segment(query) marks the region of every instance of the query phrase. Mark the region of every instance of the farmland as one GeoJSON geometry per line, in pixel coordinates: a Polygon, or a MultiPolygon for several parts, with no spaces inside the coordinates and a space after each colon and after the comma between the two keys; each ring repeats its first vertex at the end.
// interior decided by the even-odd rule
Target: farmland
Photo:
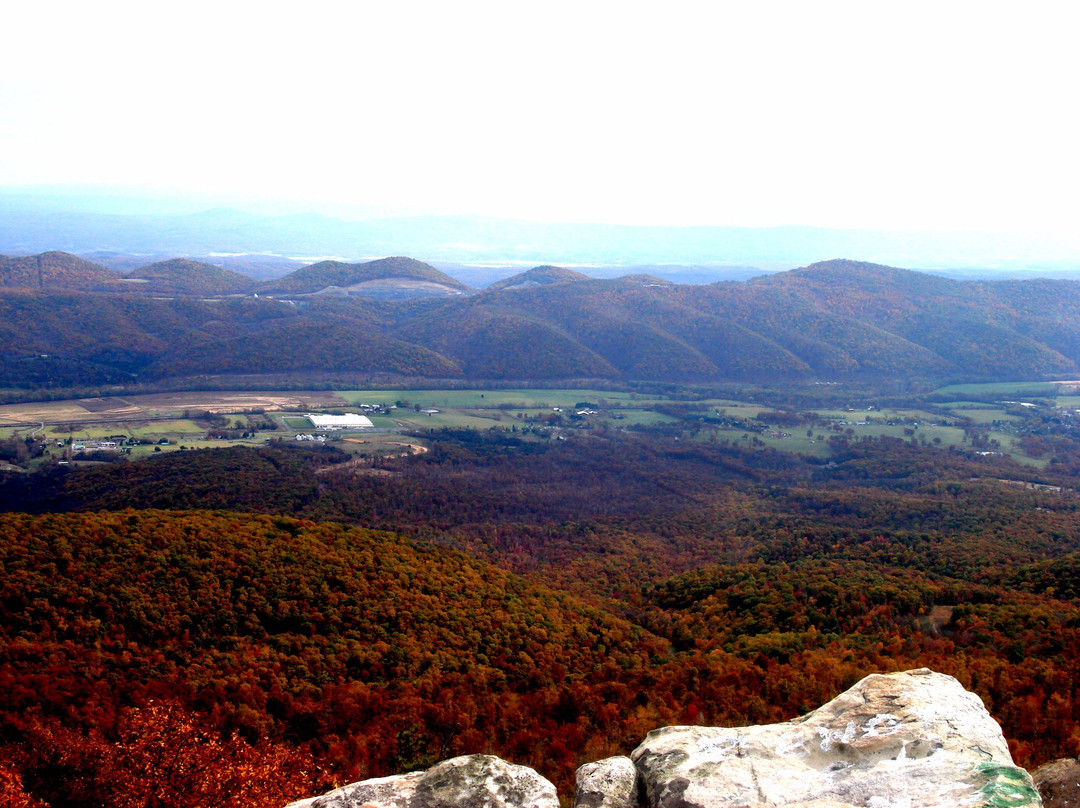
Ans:
{"type": "Polygon", "coordinates": [[[702,395],[693,388],[662,393],[565,388],[540,389],[271,391],[183,392],[0,405],[0,441],[39,441],[45,448],[25,464],[28,469],[69,452],[67,447],[109,440],[121,443],[123,453],[133,459],[153,453],[237,445],[259,446],[267,441],[314,434],[351,454],[393,454],[403,435],[423,446],[425,434],[445,429],[498,430],[516,433],[526,440],[548,440],[583,431],[660,430],[674,438],[702,441],[720,440],[820,458],[832,455],[831,441],[891,438],[948,448],[1007,455],[1024,464],[1043,466],[1049,461],[1048,449],[1032,436],[1071,430],[1080,400],[1074,384],[1010,384],[946,386],[901,405],[884,406],[866,394],[833,394],[812,406],[779,406],[769,390],[759,399],[702,395]],[[316,430],[304,412],[347,412],[362,409],[372,419],[373,429],[347,432],[316,430]]]}

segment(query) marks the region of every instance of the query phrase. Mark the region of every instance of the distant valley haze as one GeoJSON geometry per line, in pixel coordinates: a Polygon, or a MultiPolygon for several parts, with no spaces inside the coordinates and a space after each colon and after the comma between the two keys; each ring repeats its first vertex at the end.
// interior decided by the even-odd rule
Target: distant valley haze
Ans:
{"type": "Polygon", "coordinates": [[[307,12],[194,2],[182,14],[119,0],[90,8],[73,4],[61,14],[24,3],[4,21],[13,35],[0,53],[0,252],[11,255],[61,250],[134,269],[127,257],[209,259],[264,278],[288,269],[282,258],[363,260],[400,255],[464,270],[479,287],[532,265],[553,264],[604,274],[635,267],[688,283],[746,276],[840,258],[975,277],[1072,274],[1080,260],[1077,220],[1080,161],[1075,145],[1080,113],[1070,100],[1077,68],[1070,7],[1052,2],[1028,13],[967,2],[906,4],[902,10],[849,2],[768,5],[682,3],[661,12],[604,2],[533,7],[490,3],[383,5],[329,2],[307,12]],[[43,60],[37,43],[48,39],[52,56],[43,60]]]}
{"type": "Polygon", "coordinates": [[[624,225],[577,222],[542,222],[470,215],[375,216],[347,219],[311,213],[260,213],[225,207],[198,208],[199,200],[135,193],[121,189],[22,188],[0,190],[0,255],[29,255],[56,249],[78,255],[123,272],[157,260],[185,256],[225,267],[264,281],[321,259],[360,261],[394,255],[418,256],[471,286],[482,287],[533,266],[550,263],[573,268],[593,277],[616,277],[639,269],[683,284],[743,279],[842,257],[968,278],[1019,277],[1072,277],[1080,268],[1080,246],[1068,239],[1050,239],[1007,233],[841,229],[799,226],[753,227],[624,225]]]}

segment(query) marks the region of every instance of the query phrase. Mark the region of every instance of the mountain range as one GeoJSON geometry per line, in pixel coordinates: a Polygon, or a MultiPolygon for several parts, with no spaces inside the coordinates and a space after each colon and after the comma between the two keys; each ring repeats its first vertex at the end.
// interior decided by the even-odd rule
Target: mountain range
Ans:
{"type": "MultiPolygon", "coordinates": [[[[217,257],[235,269],[266,270],[268,260],[280,269],[297,257],[329,257],[349,261],[407,251],[438,265],[527,266],[546,261],[563,265],[611,267],[657,266],[656,274],[679,281],[704,282],[743,276],[749,266],[758,272],[783,270],[840,255],[856,255],[879,263],[988,276],[1075,273],[1080,255],[1080,243],[1006,233],[855,230],[803,227],[638,226],[605,224],[536,222],[477,216],[410,216],[346,219],[307,212],[267,215],[220,207],[209,209],[139,198],[45,192],[41,189],[0,189],[0,253],[32,253],[55,248],[82,255],[115,256],[126,264],[128,255],[147,256],[147,262],[177,255],[217,257]]],[[[477,277],[499,279],[480,271],[477,277]]]]}
{"type": "Polygon", "coordinates": [[[646,274],[599,280],[553,265],[537,267],[478,292],[428,264],[401,256],[357,264],[324,260],[263,284],[203,263],[179,260],[159,263],[122,275],[73,256],[54,252],[22,258],[0,258],[0,330],[6,349],[0,363],[0,382],[10,386],[58,387],[217,374],[296,372],[352,372],[407,377],[500,380],[610,379],[679,382],[917,378],[940,381],[1050,378],[1080,374],[1080,282],[1066,280],[962,281],[869,263],[835,260],[743,281],[683,286],[646,274]]]}

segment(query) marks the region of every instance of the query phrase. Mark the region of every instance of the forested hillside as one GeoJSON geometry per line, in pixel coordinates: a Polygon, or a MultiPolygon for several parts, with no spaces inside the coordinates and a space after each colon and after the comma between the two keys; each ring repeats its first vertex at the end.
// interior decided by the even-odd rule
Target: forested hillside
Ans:
{"type": "MultiPolygon", "coordinates": [[[[38,281],[36,258],[13,259],[0,295],[6,351],[0,366],[0,384],[19,387],[75,387],[138,381],[154,383],[206,374],[359,373],[405,378],[540,379],[606,379],[673,382],[904,379],[942,381],[1051,378],[1080,374],[1080,285],[1070,281],[960,282],[909,271],[838,260],[743,283],[679,286],[641,275],[601,281],[553,267],[539,267],[477,294],[431,267],[411,259],[393,258],[358,265],[323,261],[259,288],[262,298],[212,298],[254,288],[234,274],[190,262],[166,262],[119,280],[100,281],[68,255],[64,277],[38,281]],[[94,294],[65,291],[90,287],[94,294]]],[[[43,268],[54,265],[56,253],[40,256],[43,268]]]]}
{"type": "Polygon", "coordinates": [[[244,275],[212,265],[186,259],[174,259],[148,265],[129,272],[124,277],[133,292],[171,295],[219,296],[251,292],[257,286],[256,282],[244,275]]]}
{"type": "Polygon", "coordinates": [[[120,276],[107,268],[63,252],[52,251],[37,255],[16,257],[0,256],[0,288],[4,287],[50,291],[70,289],[104,291],[115,291],[120,276]]]}
{"type": "Polygon", "coordinates": [[[1006,459],[893,439],[834,440],[829,462],[730,442],[673,441],[669,430],[586,431],[561,441],[536,441],[509,432],[454,430],[428,434],[429,451],[357,465],[335,448],[297,448],[291,443],[162,455],[146,461],[5,477],[0,498],[13,513],[4,518],[2,667],[7,765],[36,794],[65,805],[42,772],[63,770],[65,783],[80,783],[78,771],[104,772],[92,757],[123,742],[130,711],[154,700],[211,732],[239,732],[243,746],[301,793],[317,780],[384,775],[463,752],[490,752],[534,766],[568,790],[575,765],[632,748],[652,727],[675,723],[743,724],[787,719],[826,700],[867,673],[926,665],[954,675],[984,698],[1023,765],[1080,752],[1080,579],[1080,499],[1067,467],[1024,468],[1006,459]],[[40,738],[57,738],[52,718],[63,718],[72,755],[60,760],[40,738]],[[1027,482],[1063,486],[1036,491],[1027,482]]]}
{"type": "Polygon", "coordinates": [[[550,284],[589,280],[589,276],[579,272],[555,266],[546,265],[534,268],[494,283],[487,287],[490,292],[505,289],[517,289],[550,284]]]}
{"type": "Polygon", "coordinates": [[[266,283],[260,289],[261,293],[282,295],[313,294],[325,291],[331,287],[342,289],[357,287],[380,280],[419,281],[443,287],[443,294],[468,292],[468,287],[431,266],[420,261],[403,257],[392,257],[360,264],[351,264],[339,261],[323,261],[297,270],[277,280],[266,283]]]}
{"type": "MultiPolygon", "coordinates": [[[[528,727],[536,701],[578,684],[621,678],[666,650],[666,643],[603,612],[459,554],[413,546],[389,535],[278,518],[190,512],[127,511],[80,516],[3,517],[3,649],[0,676],[7,683],[0,700],[5,725],[25,733],[37,731],[39,717],[55,716],[90,733],[109,730],[121,709],[160,698],[213,716],[216,724],[248,738],[303,747],[347,777],[417,767],[452,748],[514,746],[539,760],[542,726],[528,727]]],[[[23,750],[31,781],[39,763],[32,750],[23,750]]],[[[559,743],[556,757],[571,760],[572,752],[559,743]]]]}

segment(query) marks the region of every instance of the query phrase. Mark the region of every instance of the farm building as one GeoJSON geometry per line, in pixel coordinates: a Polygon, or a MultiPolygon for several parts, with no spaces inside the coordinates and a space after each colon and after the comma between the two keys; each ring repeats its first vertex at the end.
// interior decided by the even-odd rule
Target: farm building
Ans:
{"type": "Polygon", "coordinates": [[[309,413],[305,415],[316,428],[329,429],[350,429],[373,428],[373,423],[367,416],[353,413],[341,415],[315,414],[309,413]]]}

